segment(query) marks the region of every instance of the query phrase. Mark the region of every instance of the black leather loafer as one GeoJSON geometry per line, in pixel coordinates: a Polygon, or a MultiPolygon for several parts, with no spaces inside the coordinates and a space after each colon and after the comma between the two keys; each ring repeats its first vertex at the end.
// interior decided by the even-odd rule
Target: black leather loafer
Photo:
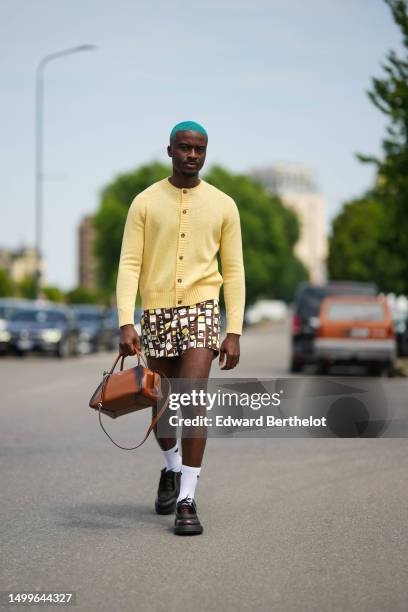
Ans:
{"type": "Polygon", "coordinates": [[[194,500],[190,498],[186,498],[179,501],[176,506],[176,511],[174,531],[175,535],[197,535],[203,533],[203,527],[201,524],[197,515],[197,508],[194,500]]]}
{"type": "Polygon", "coordinates": [[[180,484],[181,472],[167,471],[164,467],[161,473],[157,496],[155,502],[155,509],[157,514],[170,514],[175,511],[177,498],[180,490],[180,484]]]}

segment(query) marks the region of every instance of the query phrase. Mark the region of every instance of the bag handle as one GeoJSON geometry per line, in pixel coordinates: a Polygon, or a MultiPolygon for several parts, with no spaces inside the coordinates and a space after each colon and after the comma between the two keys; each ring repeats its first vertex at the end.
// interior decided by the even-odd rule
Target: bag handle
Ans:
{"type": "MultiPolygon", "coordinates": [[[[124,362],[126,355],[121,355],[119,354],[115,360],[110,370],[103,372],[104,379],[101,391],[101,399],[100,403],[102,406],[105,398],[104,395],[107,381],[114,371],[119,359],[121,359],[120,371],[123,371],[124,362]]],[[[144,356],[140,351],[137,351],[138,366],[140,366],[141,361],[141,357],[143,357],[144,365],[147,369],[148,365],[144,356]]]]}
{"type": "MultiPolygon", "coordinates": [[[[120,370],[123,371],[124,363],[126,356],[127,355],[123,355],[119,354],[116,358],[111,369],[112,370],[106,371],[102,374],[106,375],[109,374],[109,375],[113,374],[114,371],[119,360],[121,359],[121,361],[120,370]]],[[[138,365],[140,365],[141,359],[142,357],[145,366],[148,367],[148,365],[145,357],[141,351],[137,351],[136,353],[138,361],[138,365]]]]}
{"type": "MultiPolygon", "coordinates": [[[[110,435],[106,430],[102,422],[101,415],[101,409],[103,406],[104,393],[107,381],[112,374],[120,358],[122,358],[120,370],[123,370],[124,360],[126,356],[122,356],[119,354],[114,363],[110,371],[104,373],[104,378],[101,393],[101,400],[98,404],[98,413],[100,426],[109,439],[119,448],[126,450],[134,450],[141,446],[147,439],[168,406],[172,389],[171,384],[167,376],[160,370],[155,371],[168,381],[168,391],[166,401],[160,410],[152,420],[142,441],[134,447],[125,447],[118,444],[110,435]]],[[[141,352],[137,351],[138,365],[140,365],[140,360],[141,352]]],[[[147,365],[144,355],[143,357],[147,368],[147,365]]]]}

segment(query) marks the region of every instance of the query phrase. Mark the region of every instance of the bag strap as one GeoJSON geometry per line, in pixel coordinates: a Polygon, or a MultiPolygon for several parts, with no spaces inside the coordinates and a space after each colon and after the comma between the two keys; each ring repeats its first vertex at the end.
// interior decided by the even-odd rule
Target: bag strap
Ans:
{"type": "MultiPolygon", "coordinates": [[[[167,376],[160,370],[155,371],[168,381],[168,391],[166,400],[162,407],[152,420],[142,441],[134,447],[125,447],[118,444],[110,435],[106,430],[102,422],[101,413],[101,409],[103,406],[104,393],[107,381],[112,374],[120,358],[122,357],[121,366],[122,371],[125,357],[119,354],[114,363],[110,371],[104,373],[104,378],[101,393],[101,400],[98,404],[98,413],[100,426],[109,439],[119,448],[126,450],[134,450],[141,446],[147,439],[168,406],[172,389],[171,384],[167,376]]],[[[138,365],[140,365],[140,352],[137,353],[138,359],[138,365]]]]}

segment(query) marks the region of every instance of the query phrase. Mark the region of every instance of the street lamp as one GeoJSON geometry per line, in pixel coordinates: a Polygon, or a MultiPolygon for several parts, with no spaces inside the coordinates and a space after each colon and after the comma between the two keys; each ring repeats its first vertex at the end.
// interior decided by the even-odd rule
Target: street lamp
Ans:
{"type": "Polygon", "coordinates": [[[44,87],[43,80],[45,67],[48,62],[64,56],[84,51],[89,51],[97,49],[94,45],[85,44],[50,54],[44,57],[37,66],[36,73],[35,104],[35,231],[36,253],[37,260],[35,280],[35,298],[38,299],[40,290],[42,273],[41,268],[42,238],[42,207],[43,191],[42,187],[43,177],[43,97],[44,87]]]}

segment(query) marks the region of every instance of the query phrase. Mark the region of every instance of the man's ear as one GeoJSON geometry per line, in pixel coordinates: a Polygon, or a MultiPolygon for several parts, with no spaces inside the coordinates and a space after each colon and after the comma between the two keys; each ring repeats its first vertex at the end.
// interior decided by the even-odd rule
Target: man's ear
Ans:
{"type": "Polygon", "coordinates": [[[169,157],[172,157],[171,145],[168,145],[167,148],[167,152],[169,157]]]}

